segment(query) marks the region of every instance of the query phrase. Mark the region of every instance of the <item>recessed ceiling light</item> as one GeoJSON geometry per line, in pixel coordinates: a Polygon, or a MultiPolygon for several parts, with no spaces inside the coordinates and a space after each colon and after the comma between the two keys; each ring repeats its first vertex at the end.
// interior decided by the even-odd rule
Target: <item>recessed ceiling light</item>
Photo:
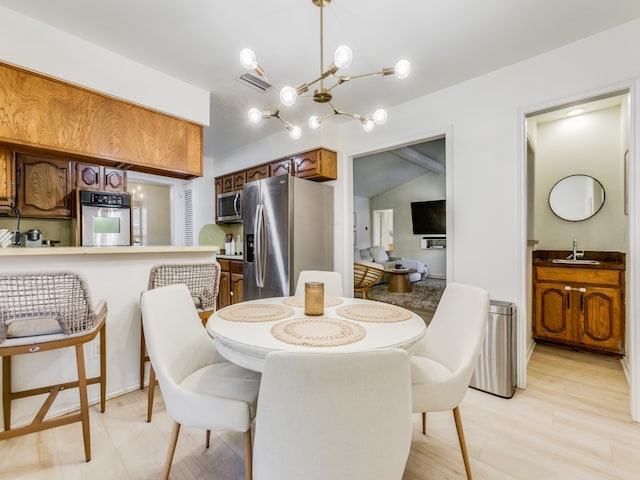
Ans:
{"type": "Polygon", "coordinates": [[[568,112],[567,111],[567,116],[574,116],[582,114],[585,110],[582,108],[575,108],[577,109],[573,109],[568,112]]]}

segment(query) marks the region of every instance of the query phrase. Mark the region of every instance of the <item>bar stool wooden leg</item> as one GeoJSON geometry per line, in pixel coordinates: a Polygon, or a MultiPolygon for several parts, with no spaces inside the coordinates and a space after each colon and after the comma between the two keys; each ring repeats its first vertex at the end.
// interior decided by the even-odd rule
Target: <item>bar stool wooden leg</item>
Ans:
{"type": "Polygon", "coordinates": [[[107,375],[106,364],[106,321],[100,331],[100,381],[101,403],[101,413],[104,413],[106,409],[106,379],[107,375]]]}
{"type": "Polygon", "coordinates": [[[466,474],[468,480],[472,480],[472,477],[468,454],[465,440],[459,407],[453,408],[453,413],[461,450],[465,467],[466,474]]]}
{"type": "Polygon", "coordinates": [[[151,422],[153,409],[154,396],[156,380],[155,372],[152,365],[150,365],[148,399],[147,422],[151,422]]]}
{"type": "Polygon", "coordinates": [[[6,431],[10,430],[11,424],[11,375],[11,356],[3,356],[2,359],[3,385],[3,412],[4,430],[6,431]]]}
{"type": "Polygon", "coordinates": [[[90,431],[89,414],[86,374],[85,368],[83,343],[76,344],[76,354],[78,377],[78,385],[80,398],[80,402],[82,422],[83,437],[86,462],[90,461],[91,457],[90,431]]]}

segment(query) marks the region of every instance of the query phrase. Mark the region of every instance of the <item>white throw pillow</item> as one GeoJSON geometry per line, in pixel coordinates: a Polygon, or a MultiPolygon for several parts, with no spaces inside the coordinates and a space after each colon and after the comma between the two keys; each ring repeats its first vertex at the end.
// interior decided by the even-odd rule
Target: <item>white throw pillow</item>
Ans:
{"type": "Polygon", "coordinates": [[[382,246],[373,246],[375,247],[371,247],[370,252],[374,262],[380,263],[383,262],[389,261],[389,257],[388,254],[382,246]]]}
{"type": "Polygon", "coordinates": [[[373,260],[372,255],[371,257],[370,249],[368,248],[366,249],[361,249],[360,252],[360,259],[363,261],[368,261],[372,262],[373,260]]]}

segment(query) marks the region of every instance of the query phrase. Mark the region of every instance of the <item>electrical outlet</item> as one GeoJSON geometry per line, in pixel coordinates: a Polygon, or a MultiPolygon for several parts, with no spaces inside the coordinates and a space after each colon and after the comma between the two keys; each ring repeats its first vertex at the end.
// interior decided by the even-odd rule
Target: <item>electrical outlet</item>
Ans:
{"type": "Polygon", "coordinates": [[[93,358],[99,358],[100,356],[100,344],[98,340],[95,340],[91,343],[93,343],[93,358]]]}

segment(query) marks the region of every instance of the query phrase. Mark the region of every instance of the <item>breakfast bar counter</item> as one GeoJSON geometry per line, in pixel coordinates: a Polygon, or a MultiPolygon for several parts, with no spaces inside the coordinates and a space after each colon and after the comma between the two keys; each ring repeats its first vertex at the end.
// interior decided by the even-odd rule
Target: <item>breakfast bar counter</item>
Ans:
{"type": "MultiPolygon", "coordinates": [[[[83,247],[56,247],[12,247],[0,249],[0,274],[19,273],[69,271],[82,274],[86,279],[93,306],[100,300],[106,300],[108,310],[106,322],[107,398],[113,397],[139,388],[140,312],[139,304],[141,293],[147,289],[150,270],[154,265],[162,263],[189,263],[214,261],[219,248],[215,246],[185,247],[181,246],[83,247]]],[[[72,348],[16,356],[13,361],[18,373],[13,379],[15,390],[37,386],[43,377],[54,382],[75,376],[75,354],[72,348]]],[[[57,415],[79,408],[77,394],[71,390],[59,393],[50,415],[57,415]]],[[[26,398],[15,402],[12,422],[17,425],[31,418],[33,410],[40,407],[26,398]]],[[[86,346],[85,362],[88,376],[97,375],[99,364],[99,343],[93,342],[86,346]]],[[[89,401],[94,404],[99,398],[98,385],[89,385],[89,401]]],[[[140,419],[144,419],[145,412],[140,411],[140,419]]]]}

